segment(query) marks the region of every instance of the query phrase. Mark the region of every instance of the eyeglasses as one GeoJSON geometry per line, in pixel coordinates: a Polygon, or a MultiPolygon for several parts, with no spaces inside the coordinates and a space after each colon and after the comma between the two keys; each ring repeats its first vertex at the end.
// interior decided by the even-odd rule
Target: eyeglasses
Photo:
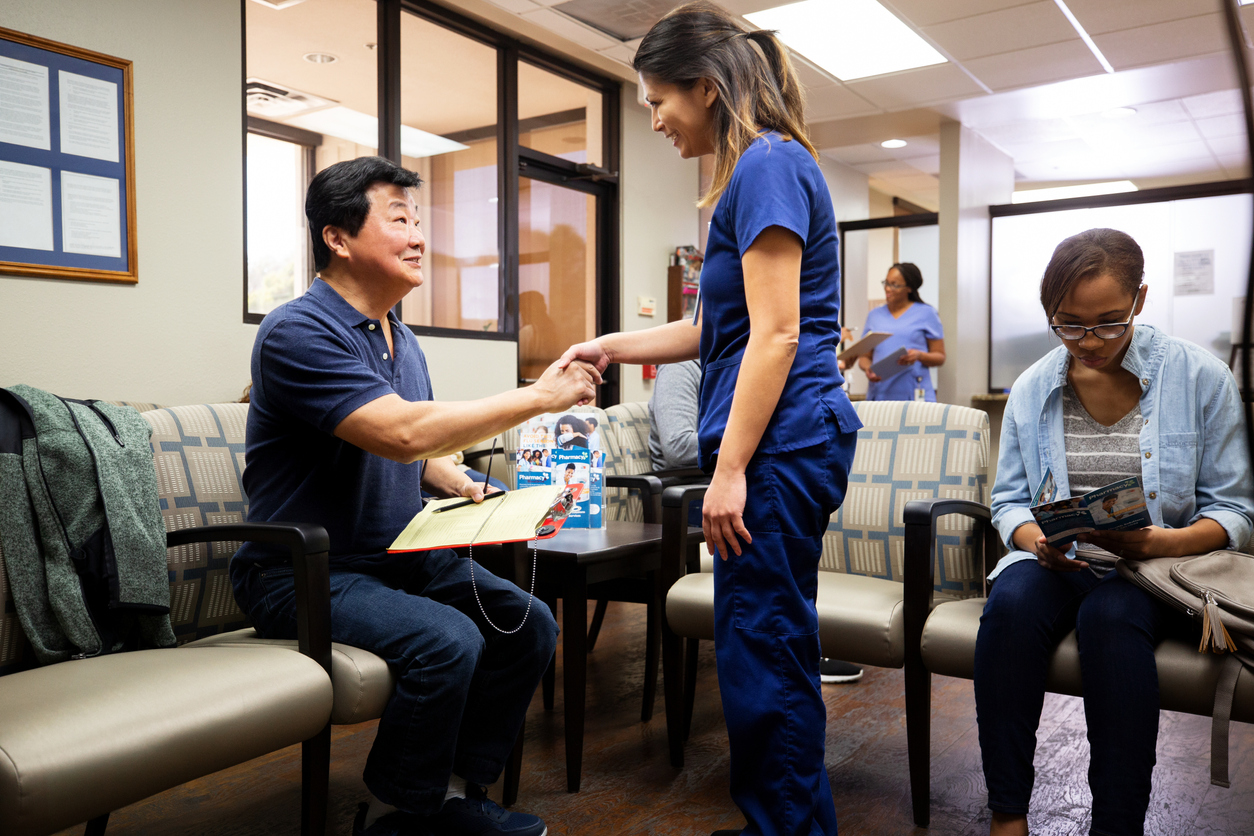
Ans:
{"type": "Polygon", "coordinates": [[[1133,319],[1131,314],[1126,321],[1119,323],[1112,323],[1089,327],[1078,325],[1062,325],[1050,324],[1051,329],[1063,340],[1076,341],[1084,339],[1090,332],[1102,340],[1113,340],[1124,336],[1133,319]]]}
{"type": "Polygon", "coordinates": [[[886,289],[892,289],[897,290],[908,289],[907,285],[896,284],[892,284],[886,281],[881,281],[881,285],[886,289]]]}

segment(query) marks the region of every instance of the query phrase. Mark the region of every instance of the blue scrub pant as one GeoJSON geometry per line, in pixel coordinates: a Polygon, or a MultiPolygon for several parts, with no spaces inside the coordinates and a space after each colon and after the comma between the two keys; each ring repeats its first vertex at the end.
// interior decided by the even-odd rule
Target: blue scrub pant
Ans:
{"type": "Polygon", "coordinates": [[[1091,834],[1106,836],[1141,835],[1150,798],[1159,720],[1159,691],[1154,649],[1167,636],[1196,637],[1198,628],[1187,616],[1161,603],[1112,571],[1100,579],[1090,571],[1056,572],[1029,560],[1010,564],[996,579],[980,621],[975,653],[974,687],[979,737],[991,811],[1025,816],[1034,782],[1033,760],[1049,662],[1056,644],[1074,628],[1077,632],[1088,738],[1091,750],[1088,778],[1093,797],[1091,834]]]}
{"type": "Polygon", "coordinates": [[[838,832],[834,804],[824,762],[826,711],[820,688],[818,623],[816,609],[817,575],[828,518],[843,500],[857,436],[856,432],[842,433],[831,418],[827,419],[827,442],[787,453],[755,455],[746,471],[748,497],[743,520],[754,542],[742,545],[742,554],[715,560],[715,625],[718,674],[730,746],[732,798],[747,819],[744,836],[834,836],[838,832]]]}
{"type": "MultiPolygon", "coordinates": [[[[486,624],[471,586],[470,562],[449,549],[422,553],[384,554],[362,559],[359,566],[334,564],[330,576],[332,641],[366,649],[384,658],[396,679],[396,687],[385,708],[363,773],[364,782],[377,799],[411,813],[428,815],[440,810],[451,772],[473,783],[487,785],[496,782],[514,745],[535,690],[554,653],[558,628],[548,608],[536,601],[528,611],[528,594],[476,564],[474,571],[478,594],[494,623],[506,630],[513,630],[528,613],[523,629],[506,635],[486,624]]],[[[231,566],[237,601],[249,615],[259,633],[268,638],[296,638],[295,599],[291,567],[264,568],[234,560],[231,566]]]]}

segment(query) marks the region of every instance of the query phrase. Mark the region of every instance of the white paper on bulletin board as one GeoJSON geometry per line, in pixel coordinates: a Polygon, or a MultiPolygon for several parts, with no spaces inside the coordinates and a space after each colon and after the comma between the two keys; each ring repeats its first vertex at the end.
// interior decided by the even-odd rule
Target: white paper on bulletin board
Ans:
{"type": "Polygon", "coordinates": [[[1174,295],[1179,296],[1202,295],[1213,295],[1215,282],[1214,263],[1214,249],[1185,252],[1175,252],[1174,257],[1174,295]]]}

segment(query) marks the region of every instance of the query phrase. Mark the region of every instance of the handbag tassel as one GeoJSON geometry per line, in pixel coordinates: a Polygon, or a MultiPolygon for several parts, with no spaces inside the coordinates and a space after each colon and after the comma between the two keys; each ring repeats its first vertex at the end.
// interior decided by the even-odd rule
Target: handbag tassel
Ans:
{"type": "Polygon", "coordinates": [[[1199,647],[1199,652],[1205,652],[1209,650],[1218,653],[1236,650],[1236,646],[1221,619],[1221,612],[1211,592],[1209,590],[1202,592],[1205,603],[1203,610],[1202,638],[1199,647]]]}

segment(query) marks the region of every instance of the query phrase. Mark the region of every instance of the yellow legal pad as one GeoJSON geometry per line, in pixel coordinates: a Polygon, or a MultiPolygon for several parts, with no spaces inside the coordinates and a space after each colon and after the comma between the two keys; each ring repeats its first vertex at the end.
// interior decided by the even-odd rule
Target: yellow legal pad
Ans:
{"type": "Polygon", "coordinates": [[[440,507],[461,502],[463,498],[434,500],[415,516],[389,548],[389,552],[423,551],[436,549],[532,540],[563,492],[564,485],[548,485],[509,491],[504,497],[435,514],[440,507]]]}

